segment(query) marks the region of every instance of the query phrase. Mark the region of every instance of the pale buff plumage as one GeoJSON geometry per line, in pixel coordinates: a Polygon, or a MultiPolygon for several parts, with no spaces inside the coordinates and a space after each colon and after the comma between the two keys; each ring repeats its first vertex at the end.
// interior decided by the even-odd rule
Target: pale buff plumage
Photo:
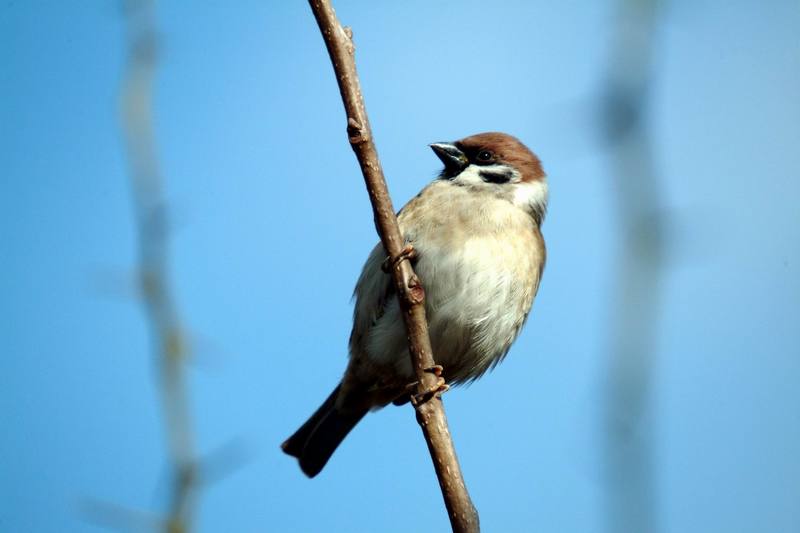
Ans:
{"type": "MultiPolygon", "coordinates": [[[[455,384],[479,377],[505,355],[525,320],[537,290],[545,255],[543,240],[533,217],[494,190],[476,190],[441,179],[429,185],[401,211],[398,219],[402,233],[419,255],[413,267],[426,288],[426,304],[432,348],[436,362],[443,366],[447,383],[455,384]]],[[[413,376],[399,303],[395,297],[385,299],[392,281],[380,268],[386,254],[379,243],[368,258],[356,288],[356,306],[350,348],[354,386],[368,383],[371,390],[379,389],[386,392],[373,398],[377,405],[398,395],[413,376]]]]}

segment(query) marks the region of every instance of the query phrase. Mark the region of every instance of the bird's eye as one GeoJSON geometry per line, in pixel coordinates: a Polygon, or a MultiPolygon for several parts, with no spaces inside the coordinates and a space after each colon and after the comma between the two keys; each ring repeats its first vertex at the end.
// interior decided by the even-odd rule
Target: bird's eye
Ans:
{"type": "Polygon", "coordinates": [[[490,151],[486,150],[481,150],[477,155],[477,160],[481,162],[488,162],[492,160],[493,159],[493,155],[490,151]]]}

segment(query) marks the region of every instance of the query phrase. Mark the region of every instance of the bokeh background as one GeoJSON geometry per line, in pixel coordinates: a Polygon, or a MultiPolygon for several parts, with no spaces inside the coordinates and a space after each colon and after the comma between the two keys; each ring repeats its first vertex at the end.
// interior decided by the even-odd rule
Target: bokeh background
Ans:
{"type": "MultiPolygon", "coordinates": [[[[549,175],[552,202],[544,228],[550,258],[532,316],[506,361],[484,380],[446,394],[445,403],[462,466],[485,531],[656,532],[798,532],[800,519],[800,3],[787,1],[368,2],[336,1],[339,18],[355,30],[358,64],[371,122],[394,200],[398,208],[434,177],[440,164],[425,144],[493,129],[515,134],[541,156],[549,175]]],[[[192,350],[186,373],[194,446],[205,476],[190,514],[197,531],[446,531],[448,523],[430,461],[411,408],[388,408],[363,420],[319,477],[309,482],[277,445],[323,401],[344,370],[351,315],[350,294],[363,260],[376,239],[363,182],[346,140],[344,115],[325,48],[306,2],[160,2],[149,21],[158,30],[152,118],[168,213],[170,290],[192,350]]],[[[136,287],[138,233],[120,113],[120,89],[126,74],[131,21],[143,7],[94,0],[85,2],[0,1],[0,337],[3,341],[0,377],[0,531],[16,532],[137,530],[166,514],[172,487],[154,347],[136,287]]]]}

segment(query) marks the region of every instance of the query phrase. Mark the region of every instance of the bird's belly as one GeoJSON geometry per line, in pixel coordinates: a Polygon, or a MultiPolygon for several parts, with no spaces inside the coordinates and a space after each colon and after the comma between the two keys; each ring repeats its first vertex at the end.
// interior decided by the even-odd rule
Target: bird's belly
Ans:
{"type": "Polygon", "coordinates": [[[507,238],[500,238],[491,235],[468,239],[458,253],[443,256],[440,261],[433,261],[430,268],[425,263],[417,266],[424,285],[427,278],[433,280],[424,287],[432,287],[426,293],[430,335],[436,361],[444,367],[448,381],[458,382],[478,377],[507,352],[523,323],[532,303],[538,266],[534,267],[534,257],[526,243],[516,243],[507,238]]]}
{"type": "MultiPolygon", "coordinates": [[[[456,248],[450,243],[415,243],[420,258],[414,267],[426,290],[426,309],[435,363],[443,365],[446,381],[458,383],[478,377],[507,352],[523,323],[531,305],[538,282],[539,265],[533,237],[512,239],[494,233],[467,238],[456,248]]],[[[370,333],[368,353],[375,362],[392,365],[397,375],[409,380],[413,377],[399,305],[395,298],[378,324],[370,333]]]]}

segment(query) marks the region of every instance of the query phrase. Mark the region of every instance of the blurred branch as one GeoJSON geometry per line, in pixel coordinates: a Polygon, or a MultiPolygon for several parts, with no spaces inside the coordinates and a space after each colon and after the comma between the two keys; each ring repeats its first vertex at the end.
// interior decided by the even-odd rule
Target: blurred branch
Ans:
{"type": "MultiPolygon", "coordinates": [[[[327,47],[334,69],[348,120],[347,135],[361,168],[373,209],[376,226],[387,254],[397,262],[392,272],[408,335],[410,356],[417,375],[417,393],[422,396],[428,394],[439,385],[437,377],[427,370],[435,366],[429,338],[424,303],[424,289],[403,252],[405,241],[399,229],[371,132],[355,64],[352,31],[341,26],[329,0],[310,0],[309,2],[327,47]]],[[[478,514],[467,492],[448,427],[442,401],[436,394],[429,401],[414,402],[418,421],[422,430],[431,455],[454,532],[479,532],[478,514]]]]}
{"type": "Polygon", "coordinates": [[[161,517],[148,512],[133,509],[120,505],[104,501],[91,499],[80,503],[82,513],[88,521],[98,526],[119,531],[134,532],[151,532],[165,529],[166,525],[161,517]]]}
{"type": "Polygon", "coordinates": [[[198,486],[198,466],[195,458],[185,372],[188,348],[181,322],[171,291],[168,272],[168,214],[158,162],[153,122],[153,89],[158,50],[153,2],[149,0],[125,1],[124,8],[127,25],[128,60],[121,92],[121,122],[127,153],[138,230],[139,282],[159,372],[159,381],[170,465],[171,491],[168,512],[163,529],[171,533],[185,532],[191,529],[198,486]]]}
{"type": "MultiPolygon", "coordinates": [[[[188,523],[181,523],[176,521],[174,516],[164,516],[140,510],[130,508],[111,502],[92,498],[81,502],[82,513],[88,521],[98,525],[122,531],[158,531],[173,532],[188,531],[188,523]]],[[[201,484],[205,486],[212,484],[229,475],[244,463],[248,454],[241,441],[232,440],[207,454],[200,460],[196,460],[196,477],[197,483],[193,490],[198,491],[201,484]]]]}
{"type": "Polygon", "coordinates": [[[663,272],[665,233],[660,206],[660,192],[650,132],[646,119],[650,93],[652,63],[658,6],[656,0],[621,0],[611,51],[611,59],[601,120],[604,136],[611,143],[613,176],[616,181],[617,204],[616,208],[622,240],[621,254],[616,268],[615,299],[611,313],[611,341],[607,388],[608,399],[605,416],[605,451],[608,480],[608,531],[614,533],[656,532],[657,528],[653,466],[652,429],[647,426],[656,337],[660,303],[660,282],[663,272]]]}

